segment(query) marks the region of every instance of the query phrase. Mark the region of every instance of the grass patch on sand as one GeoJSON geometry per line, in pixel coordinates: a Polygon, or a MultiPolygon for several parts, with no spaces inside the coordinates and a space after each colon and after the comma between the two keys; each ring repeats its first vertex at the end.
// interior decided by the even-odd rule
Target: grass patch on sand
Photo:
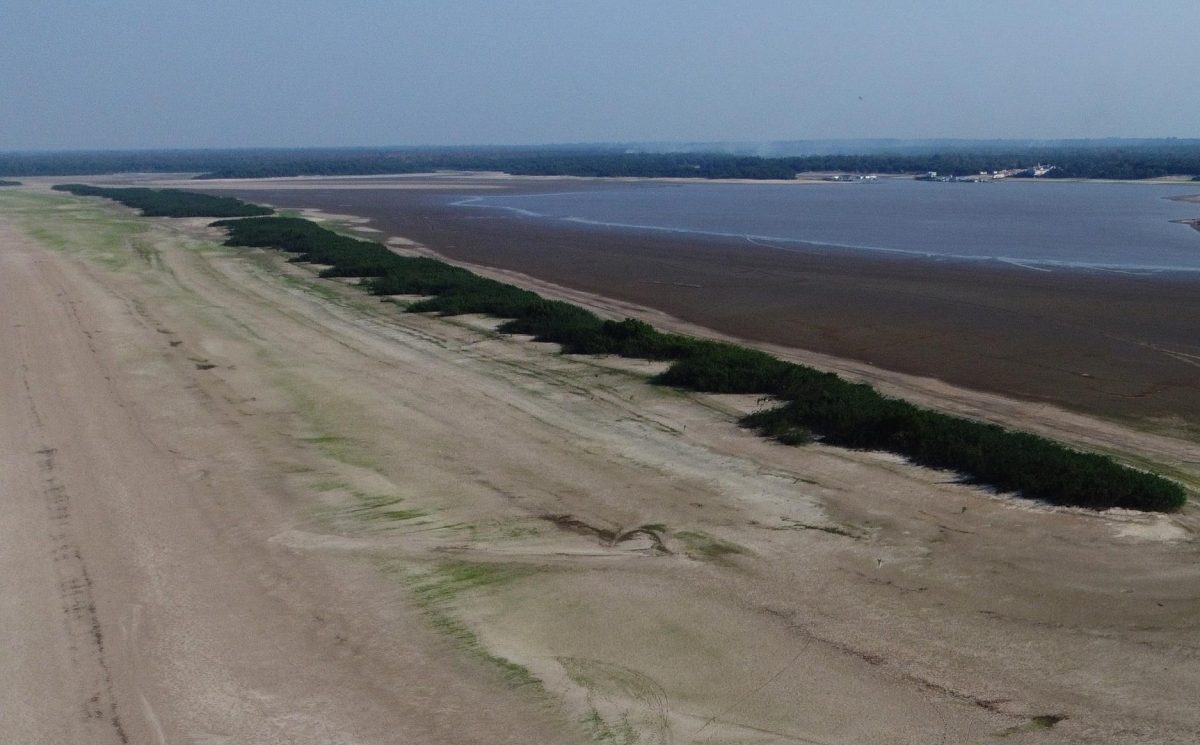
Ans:
{"type": "Polygon", "coordinates": [[[1059,723],[1067,719],[1065,715],[1050,714],[1034,715],[1026,723],[1005,729],[993,735],[998,738],[1005,738],[1014,735],[1053,729],[1059,723]]]}
{"type": "Polygon", "coordinates": [[[138,218],[116,214],[98,204],[87,204],[74,199],[24,191],[0,192],[0,207],[31,237],[47,247],[93,261],[111,270],[120,270],[157,263],[157,252],[146,236],[151,226],[138,218]]]}
{"type": "Polygon", "coordinates": [[[583,727],[594,740],[612,745],[666,745],[672,741],[667,694],[659,683],[648,675],[631,668],[595,659],[575,657],[558,657],[557,660],[570,680],[586,692],[588,709],[582,718],[583,727]]]}
{"type": "Polygon", "coordinates": [[[387,522],[405,522],[429,516],[429,512],[425,509],[400,507],[406,498],[393,494],[373,494],[351,488],[346,484],[337,489],[344,492],[354,499],[353,505],[338,510],[338,514],[370,523],[387,522]]]}
{"type": "Polygon", "coordinates": [[[616,745],[639,745],[643,739],[627,718],[622,718],[611,724],[602,717],[597,709],[593,708],[581,719],[586,732],[594,741],[616,745]]]}
{"type": "Polygon", "coordinates": [[[416,603],[432,626],[448,636],[461,648],[497,669],[507,684],[514,687],[541,687],[540,681],[525,667],[487,651],[471,628],[454,613],[454,602],[463,595],[486,591],[531,574],[533,570],[528,568],[469,562],[447,562],[421,570],[400,566],[390,567],[411,591],[416,603]]]}
{"type": "Polygon", "coordinates": [[[691,558],[703,561],[711,561],[719,563],[727,562],[730,557],[746,553],[744,549],[732,543],[721,540],[701,531],[678,531],[672,535],[685,546],[684,553],[691,558]]]}
{"type": "Polygon", "coordinates": [[[376,512],[371,515],[371,519],[378,520],[386,520],[405,521],[427,516],[429,514],[421,509],[407,509],[387,510],[376,512]]]}

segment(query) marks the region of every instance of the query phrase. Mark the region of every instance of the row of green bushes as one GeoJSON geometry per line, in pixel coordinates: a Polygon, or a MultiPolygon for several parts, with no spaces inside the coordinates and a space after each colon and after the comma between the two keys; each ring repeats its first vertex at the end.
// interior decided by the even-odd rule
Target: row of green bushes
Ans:
{"type": "Polygon", "coordinates": [[[215,222],[229,231],[227,245],[273,247],[295,254],[298,260],[330,265],[321,275],[367,277],[366,286],[374,294],[416,294],[430,296],[410,306],[409,311],[447,314],[480,313],[511,319],[501,326],[501,332],[529,334],[540,340],[559,343],[567,353],[616,355],[674,362],[655,382],[703,392],[756,394],[780,399],[784,405],[745,417],[743,425],[792,445],[816,439],[839,446],[884,450],[900,454],[919,464],[959,472],[969,481],[1053,503],[1103,509],[1114,507],[1160,511],[1177,510],[1187,500],[1183,487],[1172,481],[1124,466],[1107,456],[1080,452],[1044,438],[921,408],[881,395],[869,386],[848,382],[832,374],[779,360],[763,352],[729,344],[660,332],[642,321],[607,321],[578,306],[550,299],[430,258],[400,257],[380,244],[344,236],[298,218],[263,217],[215,222]]]}
{"type": "Polygon", "coordinates": [[[140,187],[120,188],[110,188],[79,184],[62,184],[51,189],[81,196],[97,196],[112,199],[133,208],[141,209],[144,216],[187,217],[239,217],[268,215],[274,212],[269,208],[251,204],[233,198],[220,197],[174,189],[153,189],[140,187]]]}
{"type": "Polygon", "coordinates": [[[10,187],[21,186],[21,182],[17,181],[9,180],[0,180],[0,187],[10,187]]]}

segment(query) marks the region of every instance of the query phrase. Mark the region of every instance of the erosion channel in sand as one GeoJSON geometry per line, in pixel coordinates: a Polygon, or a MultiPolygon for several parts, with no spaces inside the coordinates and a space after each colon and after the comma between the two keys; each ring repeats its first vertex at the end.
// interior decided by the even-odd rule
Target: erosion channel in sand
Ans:
{"type": "MultiPolygon", "coordinates": [[[[888,456],[823,447],[785,448],[736,427],[736,417],[757,404],[746,398],[688,395],[646,384],[652,363],[559,355],[552,346],[496,335],[492,318],[440,319],[405,313],[270,252],[224,248],[206,220],[147,219],[108,203],[46,194],[37,186],[0,194],[0,299],[4,350],[0,491],[8,506],[0,562],[12,588],[0,608],[11,634],[11,670],[0,690],[4,738],[16,742],[390,743],[395,742],[978,742],[1183,742],[1200,727],[1193,696],[1198,687],[1195,508],[1171,516],[1051,509],[984,492],[888,456]]],[[[1181,441],[1176,466],[1200,459],[1181,441]]]]}

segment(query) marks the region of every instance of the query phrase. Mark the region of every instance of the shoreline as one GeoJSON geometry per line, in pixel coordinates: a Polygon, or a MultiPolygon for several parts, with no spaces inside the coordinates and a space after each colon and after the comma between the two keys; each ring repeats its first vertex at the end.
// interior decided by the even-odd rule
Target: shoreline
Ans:
{"type": "MultiPolygon", "coordinates": [[[[655,310],[734,338],[813,352],[964,388],[1126,421],[1141,420],[1141,426],[1194,440],[1200,430],[1200,348],[1188,318],[1200,317],[1200,297],[1195,276],[1159,274],[1150,277],[1103,271],[1033,271],[1021,266],[926,260],[902,256],[854,256],[801,247],[793,251],[701,236],[650,235],[591,227],[548,224],[500,215],[481,218],[465,210],[440,205],[414,183],[415,188],[336,190],[241,187],[212,190],[286,208],[314,207],[330,213],[359,215],[380,236],[402,236],[434,249],[443,257],[481,267],[527,275],[552,284],[655,310]]],[[[510,188],[544,189],[546,184],[520,182],[510,188]]]]}
{"type": "MultiPolygon", "coordinates": [[[[573,303],[609,320],[638,319],[666,332],[731,343],[765,352],[780,359],[838,375],[850,381],[870,384],[882,393],[924,407],[1035,434],[1122,458],[1161,463],[1169,468],[1173,476],[1196,488],[1200,481],[1200,443],[1147,431],[1130,429],[1127,422],[1112,421],[1042,403],[1031,402],[950,384],[937,378],[913,375],[882,368],[856,360],[732,335],[682,319],[656,309],[552,283],[527,274],[458,260],[405,237],[392,235],[383,244],[400,255],[419,256],[435,259],[536,293],[548,299],[573,303]]],[[[298,211],[303,218],[332,225],[350,235],[371,240],[381,237],[375,229],[362,226],[370,219],[308,209],[298,211]]]]}
{"type": "MultiPolygon", "coordinates": [[[[271,177],[261,179],[151,180],[155,186],[199,190],[257,191],[259,185],[273,186],[266,191],[327,191],[393,190],[437,193],[451,191],[501,190],[514,195],[543,193],[539,185],[562,183],[567,190],[579,191],[616,184],[704,184],[785,185],[790,184],[848,186],[843,182],[830,182],[820,178],[787,180],[550,176],[515,176],[500,172],[439,172],[430,174],[271,177]]],[[[1200,267],[1145,264],[1086,262],[1004,256],[938,253],[914,249],[820,241],[790,237],[710,231],[645,224],[607,222],[576,218],[560,220],[501,205],[466,203],[494,195],[488,194],[452,202],[449,206],[501,211],[560,223],[559,228],[581,227],[627,234],[662,234],[686,240],[711,240],[748,243],[782,251],[827,250],[863,254],[863,258],[899,257],[941,262],[961,262],[968,266],[1004,264],[1034,271],[1051,270],[1061,272],[1106,272],[1157,275],[1200,275],[1200,267]]],[[[1142,184],[1150,186],[1181,185],[1191,182],[1167,177],[1159,179],[1124,180],[1102,179],[1005,179],[1021,183],[1071,183],[1142,184]]],[[[1161,197],[1168,201],[1200,204],[1200,193],[1161,197]]],[[[1200,218],[1182,217],[1165,221],[1200,229],[1200,218]]],[[[883,174],[881,180],[911,180],[912,176],[883,174]]]]}
{"type": "MultiPolygon", "coordinates": [[[[1047,507],[1001,496],[876,452],[776,445],[735,426],[736,417],[756,404],[746,396],[682,396],[646,383],[647,364],[557,354],[554,347],[494,333],[492,319],[403,314],[274,251],[226,249],[207,218],[141,218],[128,209],[78,200],[69,212],[45,203],[21,224],[50,229],[62,242],[6,237],[5,334],[17,354],[4,381],[23,406],[4,408],[7,453],[31,488],[10,490],[30,525],[44,523],[46,463],[70,500],[97,604],[92,627],[111,640],[112,694],[135,741],[151,720],[171,742],[209,731],[253,742],[271,736],[307,745],[336,739],[473,743],[575,742],[619,726],[649,742],[685,741],[707,727],[719,741],[891,743],[899,730],[920,739],[975,742],[1053,726],[1055,741],[1123,743],[1183,738],[1197,727],[1193,668],[1171,663],[1194,648],[1196,508],[1164,516],[1047,507]],[[123,225],[137,247],[100,230],[123,225]],[[543,685],[505,686],[509,672],[543,685]]],[[[6,689],[18,701],[59,640],[58,580],[42,558],[61,545],[60,531],[31,530],[12,520],[21,566],[44,582],[19,585],[18,652],[32,660],[6,689]]]]}
{"type": "MultiPolygon", "coordinates": [[[[338,189],[338,179],[307,180],[301,189],[251,182],[227,183],[211,191],[289,208],[313,207],[332,214],[354,213],[369,237],[402,236],[431,248],[445,259],[492,271],[507,272],[658,313],[754,345],[797,350],[952,387],[1127,423],[1193,442],[1200,438],[1200,350],[1189,318],[1200,317],[1196,276],[1182,273],[1143,276],[1101,270],[1033,271],[1028,267],[990,262],[933,261],[898,255],[861,256],[800,247],[793,251],[704,236],[649,235],[611,229],[541,223],[504,216],[480,217],[436,203],[447,187],[466,191],[480,186],[474,179],[406,179],[403,188],[338,189]]],[[[545,180],[508,179],[507,190],[544,191],[545,180]]],[[[577,180],[561,182],[566,189],[600,188],[577,180]]],[[[202,191],[201,182],[163,183],[202,191]]]]}
{"type": "MultiPolygon", "coordinates": [[[[1033,271],[1088,272],[1108,272],[1149,276],[1165,276],[1200,277],[1200,267],[1187,267],[1129,264],[1107,264],[1091,262],[1073,262],[1049,259],[938,253],[909,249],[859,245],[776,236],[676,228],[644,224],[608,222],[579,218],[558,218],[517,208],[491,204],[472,204],[485,197],[469,197],[452,202],[448,206],[470,209],[497,210],[550,223],[562,223],[630,234],[658,234],[676,237],[680,239],[743,241],[757,246],[784,251],[834,250],[852,258],[856,255],[864,259],[887,257],[957,263],[967,266],[988,266],[1000,264],[1019,267],[1033,271]]],[[[1167,221],[1176,224],[1185,224],[1200,230],[1200,218],[1181,218],[1167,221]]],[[[1175,201],[1192,201],[1186,197],[1163,197],[1175,201]]]]}
{"type": "Polygon", "coordinates": [[[1200,218],[1196,218],[1194,219],[1184,219],[1173,221],[1174,222],[1187,225],[1200,232],[1200,218]]]}

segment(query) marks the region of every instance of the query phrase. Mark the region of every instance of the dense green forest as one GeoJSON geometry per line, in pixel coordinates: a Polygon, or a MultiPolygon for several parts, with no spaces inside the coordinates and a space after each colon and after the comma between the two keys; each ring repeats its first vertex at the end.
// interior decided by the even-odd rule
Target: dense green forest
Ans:
{"type": "Polygon", "coordinates": [[[790,179],[803,172],[832,171],[901,174],[935,171],[949,176],[1050,164],[1057,166],[1047,178],[1141,179],[1171,175],[1200,176],[1200,140],[1159,140],[1122,142],[1118,140],[1093,144],[1083,141],[1037,144],[969,143],[934,151],[910,150],[847,154],[759,157],[739,153],[635,151],[616,145],[520,147],[367,148],[21,153],[0,153],[0,176],[77,175],[123,172],[193,173],[199,178],[365,175],[429,172],[442,170],[502,171],[517,175],[561,175],[603,177],[683,177],[717,179],[790,179]]]}
{"type": "Polygon", "coordinates": [[[378,295],[417,294],[430,297],[411,305],[408,311],[446,314],[481,313],[510,319],[499,329],[504,333],[519,333],[562,345],[565,353],[608,354],[673,362],[655,382],[703,392],[758,394],[781,400],[782,406],[746,417],[742,424],[788,444],[798,444],[815,439],[844,447],[877,449],[901,454],[915,463],[958,472],[969,481],[1052,503],[1102,509],[1121,507],[1142,510],[1171,511],[1183,506],[1186,496],[1183,487],[1159,476],[1128,468],[1105,456],[1080,452],[1041,437],[932,411],[881,395],[867,385],[847,382],[835,375],[779,360],[762,352],[733,345],[662,332],[633,318],[620,322],[605,320],[578,306],[550,299],[433,259],[399,256],[380,244],[338,234],[300,218],[258,217],[212,223],[229,231],[227,245],[276,248],[293,254],[295,259],[331,266],[320,275],[365,277],[367,290],[378,295]]]}
{"type": "Polygon", "coordinates": [[[211,196],[187,191],[170,189],[128,188],[109,188],[78,184],[53,185],[52,190],[68,192],[80,196],[96,196],[108,198],[134,208],[141,209],[144,216],[189,217],[238,217],[268,215],[274,213],[272,209],[246,203],[232,198],[211,196]]]}

